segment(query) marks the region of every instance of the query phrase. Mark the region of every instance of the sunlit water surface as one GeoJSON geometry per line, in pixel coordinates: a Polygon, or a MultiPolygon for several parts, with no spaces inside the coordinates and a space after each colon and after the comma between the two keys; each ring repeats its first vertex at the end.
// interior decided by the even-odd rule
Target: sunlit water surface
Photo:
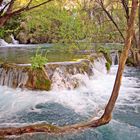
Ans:
{"type": "MultiPolygon", "coordinates": [[[[63,51],[61,52],[60,48],[58,49],[53,48],[55,49],[52,48],[54,47],[47,47],[49,46],[43,47],[41,48],[36,46],[36,47],[6,47],[0,48],[0,62],[17,63],[21,64],[26,63],[31,63],[31,57],[34,56],[36,55],[34,54],[41,54],[42,56],[46,56],[48,60],[47,62],[58,62],[69,61],[77,59],[86,58],[87,56],[86,54],[82,54],[74,53],[67,51],[63,52],[63,51]]],[[[68,50],[67,47],[66,50],[68,50]]]]}
{"type": "MultiPolygon", "coordinates": [[[[88,77],[84,76],[81,78],[85,78],[85,84],[79,88],[75,90],[65,90],[61,91],[53,90],[49,92],[43,91],[33,91],[17,89],[12,89],[5,87],[0,87],[0,127],[19,126],[23,126],[29,124],[43,122],[47,122],[49,123],[63,126],[64,125],[76,123],[96,116],[102,113],[103,110],[111,93],[116,74],[117,66],[113,66],[109,74],[104,74],[100,72],[96,71],[94,76],[89,79],[88,77]]],[[[44,134],[45,133],[28,134],[16,137],[14,139],[39,140],[140,140],[140,69],[130,68],[126,67],[123,79],[123,81],[119,97],[113,114],[113,118],[111,122],[107,125],[100,127],[96,129],[89,129],[85,131],[79,133],[67,134],[59,136],[44,134]]]]}

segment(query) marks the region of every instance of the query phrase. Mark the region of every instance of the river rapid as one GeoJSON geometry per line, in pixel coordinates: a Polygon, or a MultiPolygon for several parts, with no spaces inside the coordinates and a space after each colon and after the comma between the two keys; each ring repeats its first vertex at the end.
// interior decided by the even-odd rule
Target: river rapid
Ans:
{"type": "MultiPolygon", "coordinates": [[[[0,87],[0,127],[19,126],[24,126],[28,124],[34,124],[42,122],[46,122],[52,124],[59,125],[63,126],[64,125],[72,124],[89,119],[89,118],[98,116],[102,114],[105,106],[110,96],[113,86],[117,69],[117,65],[111,67],[111,71],[107,74],[99,69],[94,70],[94,76],[89,78],[85,75],[80,75],[84,82],[79,88],[72,90],[63,90],[55,88],[48,92],[46,91],[33,91],[18,89],[13,89],[3,86],[0,87]]],[[[59,136],[44,134],[46,133],[25,134],[21,136],[14,136],[7,138],[9,139],[46,140],[110,140],[140,140],[140,69],[126,67],[123,78],[120,93],[113,115],[112,121],[108,124],[95,129],[89,129],[85,131],[79,133],[75,133],[67,134],[59,136]]]]}

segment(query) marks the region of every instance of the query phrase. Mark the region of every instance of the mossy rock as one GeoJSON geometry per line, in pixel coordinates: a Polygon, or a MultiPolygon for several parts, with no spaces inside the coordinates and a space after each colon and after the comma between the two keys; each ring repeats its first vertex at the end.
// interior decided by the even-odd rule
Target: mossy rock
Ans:
{"type": "Polygon", "coordinates": [[[109,53],[103,53],[106,60],[110,65],[112,65],[112,61],[111,57],[109,53]]]}
{"type": "Polygon", "coordinates": [[[110,71],[111,66],[109,62],[106,62],[106,67],[107,71],[110,71]]]}
{"type": "Polygon", "coordinates": [[[29,76],[28,80],[26,84],[26,88],[27,87],[31,89],[35,89],[46,90],[50,90],[51,85],[51,81],[49,79],[45,74],[43,70],[39,68],[37,69],[33,69],[29,68],[28,72],[28,76],[29,76]]]}
{"type": "MultiPolygon", "coordinates": [[[[18,87],[30,89],[35,90],[35,89],[44,90],[50,90],[51,86],[51,82],[49,78],[42,69],[32,69],[31,66],[24,66],[15,64],[11,64],[3,63],[5,64],[1,64],[0,67],[4,73],[5,78],[6,78],[11,82],[10,85],[6,83],[2,82],[4,86],[5,85],[9,86],[13,88],[14,88],[18,87]],[[24,81],[20,79],[25,79],[24,81]],[[12,76],[12,77],[10,76],[11,74],[12,76]]],[[[0,78],[5,79],[1,77],[0,77],[0,78]]],[[[2,74],[1,75],[2,77],[2,74]]]]}

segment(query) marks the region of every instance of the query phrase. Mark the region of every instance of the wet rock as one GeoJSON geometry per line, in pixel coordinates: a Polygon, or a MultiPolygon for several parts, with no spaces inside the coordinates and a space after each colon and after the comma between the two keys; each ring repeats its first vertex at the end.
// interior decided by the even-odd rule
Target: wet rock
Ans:
{"type": "Polygon", "coordinates": [[[0,67],[0,85],[5,85],[14,88],[21,87],[19,88],[37,89],[41,90],[60,89],[73,89],[78,87],[82,85],[86,85],[86,80],[90,78],[90,76],[94,74],[93,68],[94,69],[106,72],[106,60],[102,54],[93,54],[89,56],[89,60],[87,59],[82,59],[77,61],[63,62],[59,62],[47,63],[43,68],[39,69],[32,69],[30,64],[23,64],[25,65],[19,64],[1,64],[0,67]]]}
{"type": "Polygon", "coordinates": [[[86,73],[90,76],[92,73],[92,69],[91,62],[89,60],[85,59],[82,59],[78,61],[62,62],[55,62],[46,64],[46,70],[48,73],[50,78],[51,78],[53,74],[56,69],[56,68],[65,69],[65,71],[66,71],[70,74],[74,74],[78,73],[82,74],[86,73]]]}
{"type": "Polygon", "coordinates": [[[87,77],[91,76],[93,74],[92,70],[92,66],[90,61],[85,59],[82,60],[70,62],[58,62],[50,63],[46,65],[46,70],[52,82],[52,89],[73,89],[78,87],[84,83],[82,79],[83,74],[84,75],[87,75],[87,77]]]}
{"type": "Polygon", "coordinates": [[[5,85],[14,88],[20,87],[21,88],[36,89],[45,90],[49,90],[51,85],[51,81],[49,79],[42,70],[43,69],[38,69],[32,70],[30,66],[24,66],[13,64],[1,64],[0,69],[0,85],[5,85]]]}

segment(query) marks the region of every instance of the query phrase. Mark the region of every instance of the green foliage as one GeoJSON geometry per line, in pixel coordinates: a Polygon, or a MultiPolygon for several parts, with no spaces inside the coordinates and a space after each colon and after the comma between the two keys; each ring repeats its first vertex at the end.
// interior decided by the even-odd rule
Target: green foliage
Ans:
{"type": "Polygon", "coordinates": [[[110,49],[102,46],[99,46],[95,48],[96,50],[96,52],[100,52],[103,53],[104,56],[107,61],[106,65],[107,69],[111,67],[109,66],[112,65],[112,60],[110,54],[110,49]]]}
{"type": "Polygon", "coordinates": [[[4,38],[11,34],[17,33],[18,30],[20,25],[20,17],[18,16],[14,16],[16,17],[11,18],[6,24],[3,28],[0,28],[0,38],[4,38]]]}
{"type": "Polygon", "coordinates": [[[109,71],[111,66],[112,65],[108,62],[106,62],[106,67],[107,71],[109,71]]]}
{"type": "MultiPolygon", "coordinates": [[[[80,11],[79,9],[75,9],[71,11],[66,10],[65,8],[61,9],[59,6],[54,4],[55,5],[48,5],[47,7],[35,9],[22,15],[22,23],[23,21],[26,25],[26,28],[20,28],[21,32],[27,33],[27,35],[30,35],[29,39],[30,41],[31,36],[36,38],[38,38],[34,40],[38,42],[39,43],[45,42],[52,43],[66,43],[64,44],[74,43],[80,40],[92,41],[91,40],[92,35],[96,29],[91,22],[86,19],[86,17],[88,17],[87,13],[84,11],[80,11]]],[[[30,42],[33,43],[35,42],[30,42]]]]}
{"type": "Polygon", "coordinates": [[[96,52],[107,53],[109,53],[109,48],[104,47],[104,46],[99,45],[95,47],[96,52]]]}
{"type": "Polygon", "coordinates": [[[46,54],[44,57],[40,52],[39,54],[40,47],[39,47],[36,52],[35,56],[31,57],[31,65],[32,69],[42,68],[47,62],[49,60],[46,58],[46,54]]]}
{"type": "Polygon", "coordinates": [[[4,38],[5,32],[4,28],[1,28],[0,31],[0,38],[4,38]]]}
{"type": "MultiPolygon", "coordinates": [[[[104,12],[100,7],[96,7],[97,5],[93,2],[95,4],[90,4],[89,7],[82,7],[82,4],[78,3],[75,4],[80,5],[75,8],[70,10],[66,10],[64,7],[66,3],[66,1],[52,1],[51,3],[42,6],[27,12],[24,12],[19,18],[15,17],[11,20],[10,21],[7,26],[4,30],[0,30],[0,37],[2,38],[6,36],[10,33],[14,34],[18,40],[22,43],[59,43],[72,44],[70,48],[79,49],[79,44],[77,44],[78,41],[93,42],[122,42],[122,40],[119,33],[111,22],[109,21],[104,12]],[[91,18],[90,12],[92,12],[92,16],[91,18]],[[23,36],[25,36],[24,38],[23,40],[23,36]]],[[[121,8],[117,9],[117,7],[114,7],[111,11],[112,16],[115,20],[123,33],[124,33],[125,29],[126,21],[123,13],[121,8]]],[[[40,1],[34,1],[33,5],[39,2],[40,1]]],[[[87,48],[91,46],[87,45],[88,46],[87,48]]]]}

